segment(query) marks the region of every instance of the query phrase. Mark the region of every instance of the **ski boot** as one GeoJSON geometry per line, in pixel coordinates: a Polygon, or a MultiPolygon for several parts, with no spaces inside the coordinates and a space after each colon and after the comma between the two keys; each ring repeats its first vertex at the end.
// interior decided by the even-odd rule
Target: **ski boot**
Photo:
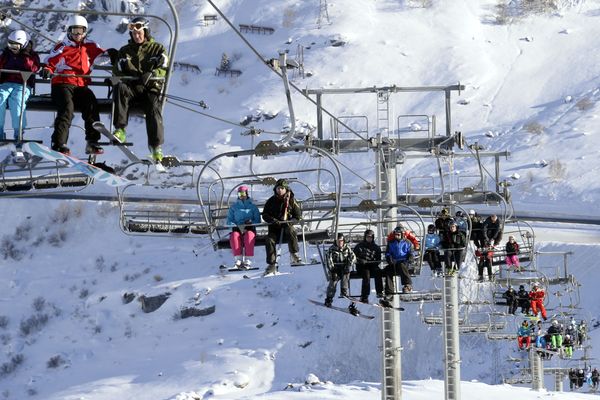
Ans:
{"type": "Polygon", "coordinates": [[[124,128],[117,128],[113,133],[114,136],[119,142],[124,143],[126,140],[126,132],[124,128]]]}
{"type": "Polygon", "coordinates": [[[252,265],[252,261],[248,258],[244,260],[243,261],[240,267],[242,269],[246,269],[244,270],[250,269],[252,265]]]}
{"type": "Polygon", "coordinates": [[[155,163],[160,164],[163,158],[163,153],[162,148],[161,146],[153,147],[150,146],[149,149],[151,153],[150,156],[155,163]]]}
{"type": "Polygon", "coordinates": [[[99,146],[97,142],[92,141],[88,141],[86,145],[85,152],[87,154],[92,154],[96,155],[99,154],[103,154],[104,152],[103,148],[99,146]]]}
{"type": "Polygon", "coordinates": [[[402,291],[402,293],[408,293],[412,292],[412,286],[410,285],[404,285],[402,291]]]}
{"type": "Polygon", "coordinates": [[[264,276],[271,274],[275,274],[277,271],[277,264],[269,264],[263,275],[264,276]]]}
{"type": "Polygon", "coordinates": [[[291,263],[292,265],[296,264],[300,264],[302,263],[302,259],[300,257],[298,253],[292,253],[290,256],[291,263]]]}
{"type": "Polygon", "coordinates": [[[62,153],[66,155],[70,155],[71,153],[70,149],[67,146],[59,144],[53,143],[52,142],[51,148],[54,152],[55,151],[62,153]]]}
{"type": "Polygon", "coordinates": [[[328,297],[325,299],[324,306],[329,308],[333,305],[332,304],[333,299],[329,297],[328,297]]]}
{"type": "Polygon", "coordinates": [[[351,315],[357,316],[361,313],[360,312],[357,308],[355,304],[356,303],[351,303],[348,308],[349,311],[351,315]]]}
{"type": "Polygon", "coordinates": [[[383,307],[387,308],[391,308],[392,306],[392,302],[391,304],[390,300],[385,297],[382,297],[379,302],[379,304],[383,307]]]}

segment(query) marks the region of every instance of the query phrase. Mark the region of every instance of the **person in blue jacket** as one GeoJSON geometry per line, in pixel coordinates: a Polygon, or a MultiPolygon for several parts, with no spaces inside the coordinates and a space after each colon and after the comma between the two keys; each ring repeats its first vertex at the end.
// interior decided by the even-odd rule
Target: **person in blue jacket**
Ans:
{"type": "Polygon", "coordinates": [[[412,292],[412,280],[408,270],[408,266],[412,257],[412,244],[404,236],[404,232],[403,227],[399,226],[394,229],[394,238],[387,243],[385,254],[386,260],[388,264],[384,271],[386,285],[385,289],[386,299],[383,300],[390,300],[386,297],[393,294],[394,282],[394,276],[399,273],[403,287],[402,292],[407,293],[412,292]]]}
{"type": "Polygon", "coordinates": [[[227,225],[233,225],[232,231],[230,237],[230,244],[234,258],[234,268],[246,269],[251,266],[255,243],[256,231],[254,224],[258,224],[261,222],[260,213],[258,209],[249,196],[249,188],[243,185],[238,188],[238,200],[232,204],[228,210],[227,225]]]}
{"type": "Polygon", "coordinates": [[[424,258],[428,263],[431,269],[434,276],[440,275],[443,273],[442,268],[440,257],[441,240],[440,236],[436,233],[435,229],[435,225],[431,224],[428,227],[428,232],[425,237],[424,241],[424,245],[425,251],[424,258]]]}

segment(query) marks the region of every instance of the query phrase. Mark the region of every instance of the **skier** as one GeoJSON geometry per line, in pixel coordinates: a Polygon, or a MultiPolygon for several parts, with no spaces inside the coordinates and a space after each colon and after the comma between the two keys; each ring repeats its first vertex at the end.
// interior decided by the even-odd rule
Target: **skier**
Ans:
{"type": "Polygon", "coordinates": [[[524,284],[519,286],[519,291],[517,292],[517,296],[519,307],[521,307],[521,312],[526,315],[529,315],[530,311],[531,303],[529,296],[529,292],[525,290],[524,284]]]}
{"type": "Polygon", "coordinates": [[[582,346],[584,342],[587,338],[587,325],[585,321],[586,320],[581,320],[580,324],[579,324],[577,332],[578,340],[579,345],[582,346]]]}
{"type": "Polygon", "coordinates": [[[362,276],[361,294],[360,301],[367,303],[370,291],[370,280],[373,276],[377,297],[383,298],[383,284],[381,271],[379,267],[381,263],[381,249],[379,245],[375,243],[375,234],[373,230],[367,229],[364,233],[363,239],[353,250],[356,257],[356,262],[357,272],[362,276]]]}
{"type": "Polygon", "coordinates": [[[518,244],[515,240],[514,236],[510,235],[507,242],[505,247],[506,253],[506,259],[505,259],[507,266],[508,270],[511,266],[514,267],[515,271],[521,272],[518,255],[520,250],[518,244]]]}
{"type": "MultiPolygon", "coordinates": [[[[414,232],[410,230],[405,227],[400,222],[395,229],[398,229],[402,231],[404,235],[404,239],[408,240],[412,245],[414,250],[417,251],[420,249],[420,243],[414,232]]],[[[390,232],[387,237],[387,242],[389,242],[395,239],[395,230],[391,232],[390,232]]]]}
{"type": "Polygon", "coordinates": [[[577,383],[577,372],[575,369],[571,368],[570,368],[568,372],[569,384],[570,390],[573,391],[575,387],[576,389],[577,383]]]}
{"type": "Polygon", "coordinates": [[[407,293],[412,292],[412,280],[408,271],[408,266],[412,257],[412,244],[404,236],[404,232],[403,227],[399,226],[394,229],[394,239],[387,243],[385,255],[387,263],[384,273],[386,278],[385,292],[387,296],[384,298],[384,302],[390,302],[389,295],[393,294],[394,282],[394,276],[399,272],[403,287],[402,292],[407,293]]]}
{"type": "Polygon", "coordinates": [[[434,224],[437,230],[441,237],[443,237],[445,233],[449,231],[449,223],[454,220],[450,217],[449,211],[448,209],[444,207],[440,212],[437,219],[435,220],[434,224]]]}
{"type": "MultiPolygon", "coordinates": [[[[356,256],[345,241],[345,237],[342,233],[338,233],[336,241],[328,250],[326,256],[327,264],[327,268],[329,272],[329,281],[326,292],[326,297],[324,305],[329,308],[332,304],[338,282],[341,278],[340,296],[347,297],[349,289],[349,276],[354,264],[356,263],[356,256]]],[[[360,312],[352,301],[349,306],[349,310],[351,314],[356,315],[360,312]]]]}
{"type": "Polygon", "coordinates": [[[150,33],[149,22],[145,17],[135,17],[128,25],[130,39],[128,43],[119,50],[115,57],[116,61],[113,65],[113,74],[117,76],[136,78],[120,80],[114,87],[115,99],[114,135],[120,142],[125,142],[129,110],[132,101],[139,102],[145,114],[147,139],[151,158],[156,162],[161,162],[163,158],[162,144],[164,143],[164,132],[161,101],[161,94],[164,84],[164,78],[167,74],[168,60],[164,46],[154,40],[150,33]]]}
{"type": "Polygon", "coordinates": [[[428,227],[428,232],[426,235],[424,240],[425,244],[425,251],[424,258],[428,263],[434,276],[439,276],[443,273],[442,269],[442,265],[440,259],[440,255],[441,239],[439,235],[435,231],[435,227],[432,223],[428,227]]]}
{"type": "Polygon", "coordinates": [[[484,246],[483,235],[483,224],[481,219],[479,215],[475,211],[471,209],[469,212],[469,217],[471,225],[470,240],[472,240],[476,248],[480,248],[484,246]]]}
{"type": "Polygon", "coordinates": [[[563,339],[562,334],[562,330],[557,320],[552,320],[551,326],[548,329],[548,333],[550,336],[550,341],[552,350],[556,350],[561,348],[562,346],[563,339]]]}
{"type": "Polygon", "coordinates": [[[463,211],[458,210],[455,214],[455,221],[457,225],[459,231],[464,232],[466,236],[466,233],[468,228],[468,224],[466,218],[467,218],[463,212],[463,211]]]}
{"type": "Polygon", "coordinates": [[[445,252],[445,258],[446,274],[452,275],[459,270],[463,259],[463,255],[467,244],[465,234],[462,232],[458,231],[457,226],[455,222],[450,222],[449,227],[449,231],[442,235],[442,246],[445,252]]]}
{"type": "Polygon", "coordinates": [[[564,349],[564,353],[566,358],[572,358],[573,352],[573,340],[571,335],[567,334],[566,334],[562,343],[564,349]]]}
{"type": "Polygon", "coordinates": [[[530,347],[531,343],[531,329],[527,320],[522,322],[522,323],[517,332],[518,338],[518,344],[519,350],[523,350],[525,348],[527,351],[530,347]]]}
{"type": "Polygon", "coordinates": [[[598,368],[594,368],[592,371],[592,386],[594,390],[597,390],[599,382],[600,382],[600,372],[596,369],[598,368]]]}
{"type": "Polygon", "coordinates": [[[533,285],[532,289],[529,294],[529,297],[531,301],[531,308],[534,316],[538,316],[538,309],[541,313],[541,315],[544,320],[547,320],[546,310],[543,303],[545,295],[545,293],[540,286],[536,281],[533,285]]]}
{"type": "MultiPolygon", "coordinates": [[[[9,105],[12,120],[13,134],[14,140],[20,140],[19,134],[26,128],[26,115],[25,111],[26,103],[34,87],[35,75],[31,75],[25,83],[20,73],[10,72],[2,72],[0,75],[0,140],[5,140],[4,125],[7,105],[9,105]]],[[[39,70],[40,61],[38,55],[33,49],[33,44],[30,40],[26,32],[22,30],[16,30],[9,33],[7,46],[0,55],[0,69],[19,71],[27,71],[35,73],[39,70]]],[[[17,142],[15,155],[20,152],[20,157],[23,156],[20,148],[21,144],[17,142]]]]}
{"type": "Polygon", "coordinates": [[[484,247],[476,250],[476,254],[479,258],[478,265],[478,282],[483,282],[484,278],[483,274],[484,272],[484,268],[487,269],[487,273],[489,281],[491,282],[493,281],[492,264],[494,247],[490,246],[489,242],[486,242],[484,247]]]}
{"type": "Polygon", "coordinates": [[[497,216],[498,215],[493,214],[487,218],[483,223],[483,239],[489,241],[492,246],[497,246],[500,242],[502,238],[502,227],[500,221],[497,216]]]}
{"type": "Polygon", "coordinates": [[[512,314],[514,315],[516,311],[518,305],[517,294],[512,286],[509,285],[507,291],[501,296],[506,299],[508,308],[508,313],[512,314]]]}
{"type": "Polygon", "coordinates": [[[91,80],[80,75],[90,75],[95,58],[106,51],[87,38],[88,25],[87,21],[83,16],[75,15],[69,24],[66,38],[55,46],[46,60],[46,65],[41,71],[41,78],[47,79],[54,74],[51,81],[51,97],[57,109],[51,148],[56,151],[69,155],[71,150],[66,146],[76,104],[80,108],[85,125],[85,136],[87,144],[85,150],[86,154],[103,154],[103,149],[97,144],[101,134],[93,128],[93,123],[100,120],[97,101],[95,94],[88,86],[91,80]]]}
{"type": "Polygon", "coordinates": [[[292,264],[298,264],[302,262],[298,254],[299,249],[297,236],[292,224],[300,221],[302,217],[302,213],[299,205],[295,198],[293,191],[289,187],[289,182],[285,179],[279,179],[276,183],[273,190],[274,194],[267,200],[262,213],[263,220],[269,224],[268,229],[268,233],[265,244],[266,250],[266,260],[268,265],[265,274],[275,273],[277,270],[277,244],[281,245],[285,236],[287,239],[292,264]]]}
{"type": "Polygon", "coordinates": [[[583,386],[585,379],[585,374],[582,368],[577,371],[577,380],[576,382],[577,388],[581,388],[583,386]]]}
{"type": "Polygon", "coordinates": [[[233,226],[230,238],[230,244],[234,258],[234,268],[245,269],[251,267],[254,252],[256,229],[253,225],[261,223],[260,212],[249,196],[249,188],[243,185],[238,188],[238,199],[231,206],[228,211],[227,225],[233,226]]]}

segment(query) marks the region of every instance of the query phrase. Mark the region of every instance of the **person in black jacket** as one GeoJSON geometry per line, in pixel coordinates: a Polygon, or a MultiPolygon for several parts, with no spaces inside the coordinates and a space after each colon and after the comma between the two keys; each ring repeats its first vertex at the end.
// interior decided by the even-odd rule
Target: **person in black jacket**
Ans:
{"type": "Polygon", "coordinates": [[[483,233],[483,223],[480,216],[476,212],[475,210],[471,209],[469,212],[469,218],[471,225],[470,238],[473,242],[476,248],[480,248],[484,246],[483,233]]]}
{"type": "Polygon", "coordinates": [[[529,292],[525,290],[524,284],[519,286],[519,290],[517,293],[517,298],[519,307],[521,307],[521,312],[528,315],[530,312],[530,308],[531,306],[529,296],[529,292]]]}
{"type": "MultiPolygon", "coordinates": [[[[338,281],[341,280],[340,295],[345,298],[349,295],[349,280],[350,272],[356,262],[356,257],[352,249],[348,246],[342,233],[338,233],[335,243],[329,248],[326,254],[326,266],[329,273],[329,280],[326,292],[326,298],[324,304],[327,307],[331,307],[335,293],[338,281]]],[[[348,308],[350,313],[354,315],[360,314],[352,300],[348,308]]]]}
{"type": "Polygon", "coordinates": [[[301,209],[298,203],[295,199],[293,191],[289,187],[288,181],[284,179],[279,179],[276,183],[274,189],[274,195],[267,200],[262,213],[263,220],[269,224],[268,229],[268,233],[265,244],[266,250],[266,261],[268,265],[265,274],[275,273],[277,270],[277,251],[276,246],[284,241],[284,234],[287,239],[292,264],[298,264],[302,262],[298,254],[299,249],[297,236],[292,224],[298,222],[302,217],[301,209]]]}
{"type": "Polygon", "coordinates": [[[509,286],[507,291],[501,296],[506,299],[509,313],[514,315],[516,311],[518,306],[517,293],[512,286],[509,286]]]}
{"type": "Polygon", "coordinates": [[[356,260],[357,272],[361,274],[362,279],[361,294],[360,301],[367,303],[370,291],[370,279],[372,276],[374,280],[377,297],[382,298],[384,290],[381,271],[379,267],[381,263],[381,249],[379,245],[375,243],[375,236],[374,231],[367,229],[364,233],[363,241],[356,245],[353,251],[356,256],[356,260]]]}
{"type": "Polygon", "coordinates": [[[449,231],[442,235],[442,245],[444,252],[446,271],[447,274],[451,275],[460,269],[467,243],[465,233],[458,230],[455,222],[451,222],[449,225],[449,231]]]}
{"type": "Polygon", "coordinates": [[[499,244],[502,238],[502,226],[499,219],[497,215],[493,214],[486,219],[483,224],[483,239],[489,241],[493,247],[499,244]]]}

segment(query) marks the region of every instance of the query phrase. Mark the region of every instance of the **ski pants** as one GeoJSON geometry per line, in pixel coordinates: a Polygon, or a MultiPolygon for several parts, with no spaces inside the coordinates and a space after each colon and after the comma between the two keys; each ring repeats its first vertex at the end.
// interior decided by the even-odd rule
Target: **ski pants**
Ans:
{"type": "Polygon", "coordinates": [[[69,131],[74,116],[75,108],[75,104],[81,111],[82,117],[84,121],[86,141],[97,142],[100,138],[100,133],[94,129],[93,123],[100,120],[98,109],[97,100],[94,93],[86,86],[76,86],[69,84],[56,84],[51,86],[51,96],[54,103],[57,108],[56,118],[54,124],[54,132],[52,136],[52,143],[58,145],[66,145],[69,135],[69,131]]]}
{"type": "Polygon", "coordinates": [[[518,339],[518,345],[519,349],[523,349],[524,347],[527,349],[530,347],[531,343],[531,337],[529,336],[519,336],[518,339]]]}
{"type": "Polygon", "coordinates": [[[508,255],[510,256],[506,256],[505,261],[507,265],[508,269],[509,268],[513,265],[516,269],[517,268],[521,265],[519,263],[519,259],[518,255],[508,255]]]}
{"type": "Polygon", "coordinates": [[[462,262],[463,256],[463,249],[456,249],[452,250],[447,248],[445,251],[445,262],[446,270],[449,271],[453,269],[457,272],[459,270],[462,262]],[[455,267],[453,267],[453,262],[454,264],[455,267]]]}
{"type": "Polygon", "coordinates": [[[330,277],[326,292],[326,297],[329,299],[333,299],[336,291],[337,284],[341,279],[341,284],[340,293],[343,297],[348,295],[349,287],[350,273],[342,266],[336,266],[330,270],[330,277]]]}
{"type": "Polygon", "coordinates": [[[564,348],[564,352],[566,357],[571,358],[573,354],[573,347],[571,346],[565,346],[564,348]]]}
{"type": "Polygon", "coordinates": [[[558,334],[553,334],[551,337],[551,344],[553,349],[558,349],[562,347],[562,335],[558,334]]]}
{"type": "Polygon", "coordinates": [[[23,84],[11,82],[5,82],[0,85],[0,139],[6,139],[4,131],[5,117],[7,105],[9,106],[11,116],[13,131],[13,138],[18,141],[21,128],[20,124],[22,115],[22,127],[25,128],[27,124],[26,121],[26,114],[25,110],[27,101],[31,93],[31,88],[23,84]]]}
{"type": "Polygon", "coordinates": [[[272,265],[277,263],[277,245],[287,239],[288,247],[290,253],[298,253],[299,249],[297,235],[292,225],[287,223],[281,224],[270,224],[268,227],[268,234],[265,242],[266,252],[266,260],[267,264],[272,265]]]}
{"type": "Polygon", "coordinates": [[[160,94],[146,89],[143,85],[120,82],[114,86],[114,118],[113,125],[117,128],[125,128],[128,124],[129,113],[131,102],[136,100],[145,114],[148,146],[153,147],[158,147],[164,143],[164,130],[160,94]]]}
{"type": "Polygon", "coordinates": [[[370,283],[371,277],[374,279],[375,288],[378,295],[383,295],[383,285],[382,272],[379,266],[380,262],[368,262],[364,264],[357,264],[357,272],[361,275],[362,279],[361,292],[361,299],[367,300],[369,296],[371,289],[370,283]]]}
{"type": "Polygon", "coordinates": [[[507,298],[508,312],[509,313],[514,315],[515,314],[518,307],[518,303],[516,299],[512,300],[508,300],[507,298]]]}
{"type": "Polygon", "coordinates": [[[433,272],[442,272],[442,267],[439,250],[435,249],[427,249],[424,254],[424,258],[428,263],[430,267],[433,272]]]}
{"type": "Polygon", "coordinates": [[[484,268],[488,270],[487,271],[488,277],[490,281],[493,279],[492,269],[492,265],[490,260],[487,257],[482,260],[479,261],[478,266],[478,275],[480,279],[483,279],[484,269],[484,268]]]}
{"type": "Polygon", "coordinates": [[[256,233],[254,227],[249,227],[245,228],[243,234],[238,227],[233,227],[230,237],[230,245],[232,250],[233,256],[241,256],[243,251],[245,256],[250,257],[254,257],[254,252],[256,233]]]}
{"type": "Polygon", "coordinates": [[[533,314],[533,315],[537,316],[539,310],[540,313],[541,312],[542,317],[545,321],[547,318],[546,310],[543,304],[543,300],[539,299],[541,300],[531,300],[531,307],[533,314]]]}
{"type": "Polygon", "coordinates": [[[540,335],[536,337],[536,344],[535,342],[536,347],[545,349],[547,344],[545,339],[544,336],[540,335]]]}
{"type": "Polygon", "coordinates": [[[408,260],[400,260],[388,264],[383,271],[383,274],[385,278],[385,295],[393,295],[395,291],[394,278],[397,275],[399,275],[403,286],[412,285],[412,280],[409,273],[408,268],[408,260]]]}
{"type": "Polygon", "coordinates": [[[521,306],[521,312],[524,314],[529,314],[531,303],[528,299],[520,299],[522,300],[518,300],[519,306],[520,308],[521,306]]]}

